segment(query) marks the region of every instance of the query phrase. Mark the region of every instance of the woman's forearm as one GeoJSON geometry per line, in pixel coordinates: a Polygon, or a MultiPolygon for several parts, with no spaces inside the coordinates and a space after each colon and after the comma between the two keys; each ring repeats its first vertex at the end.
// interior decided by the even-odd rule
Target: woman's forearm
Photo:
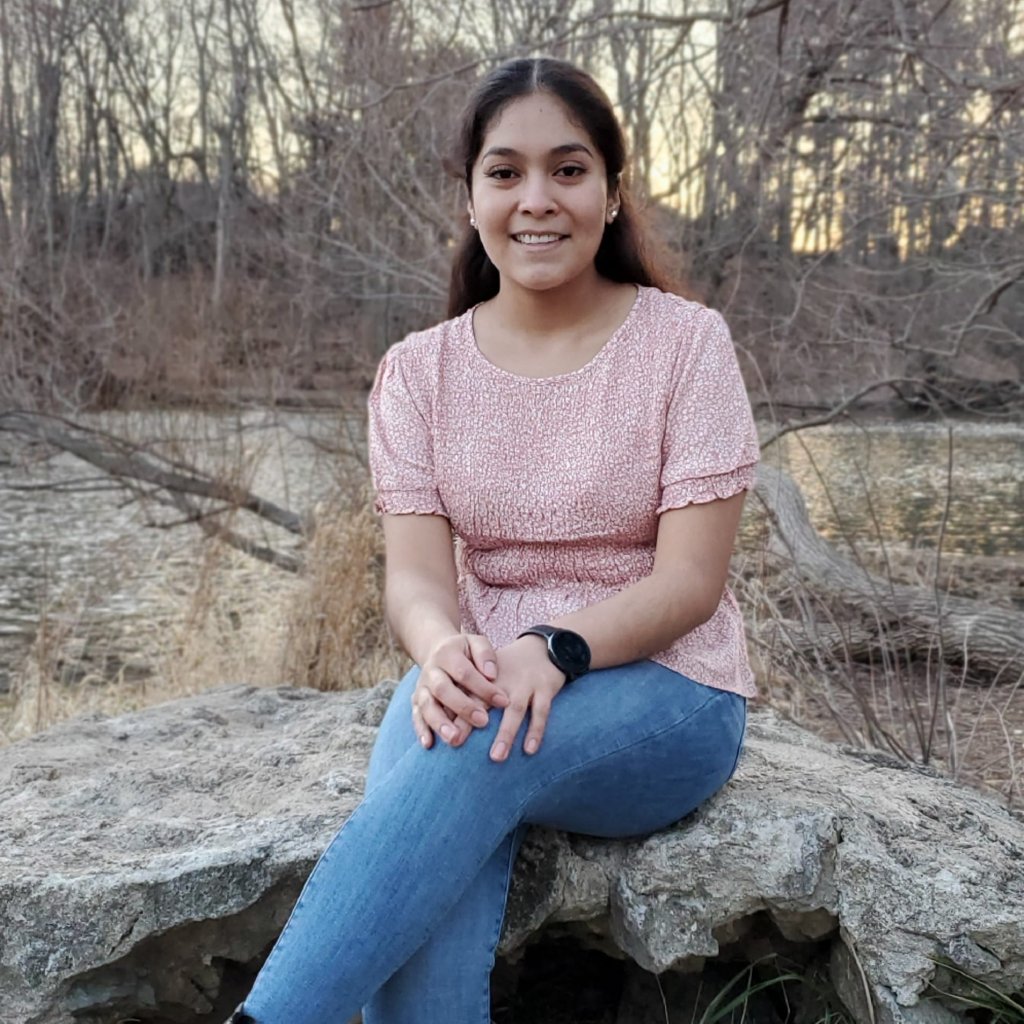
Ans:
{"type": "Polygon", "coordinates": [[[683,585],[666,574],[655,573],[633,584],[607,599],[552,620],[549,624],[577,632],[586,639],[591,649],[591,667],[596,669],[624,664],[647,657],[668,647],[676,640],[709,619],[716,609],[720,598],[706,589],[683,585]]]}
{"type": "Polygon", "coordinates": [[[551,624],[576,631],[586,639],[591,648],[591,667],[606,668],[645,658],[664,649],[712,617],[719,606],[728,575],[729,563],[746,494],[742,491],[730,497],[668,510],[660,517],[653,570],[651,574],[609,598],[555,619],[551,624]]]}
{"type": "Polygon", "coordinates": [[[385,607],[387,621],[395,638],[400,645],[418,665],[422,665],[433,647],[444,638],[460,632],[460,616],[456,592],[439,582],[414,572],[402,572],[388,577],[385,592],[385,607]]]}

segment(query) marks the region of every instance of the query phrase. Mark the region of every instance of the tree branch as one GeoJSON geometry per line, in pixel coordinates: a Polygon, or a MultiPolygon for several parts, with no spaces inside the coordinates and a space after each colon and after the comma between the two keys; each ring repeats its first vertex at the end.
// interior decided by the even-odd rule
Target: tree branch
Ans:
{"type": "Polygon", "coordinates": [[[118,480],[143,482],[171,494],[186,494],[222,502],[243,509],[296,535],[309,537],[313,526],[310,519],[258,496],[244,487],[213,478],[190,466],[184,473],[180,468],[162,468],[156,460],[171,464],[160,456],[144,456],[120,439],[100,439],[100,433],[58,417],[26,412],[0,412],[0,431],[9,431],[41,441],[74,455],[118,480]]]}

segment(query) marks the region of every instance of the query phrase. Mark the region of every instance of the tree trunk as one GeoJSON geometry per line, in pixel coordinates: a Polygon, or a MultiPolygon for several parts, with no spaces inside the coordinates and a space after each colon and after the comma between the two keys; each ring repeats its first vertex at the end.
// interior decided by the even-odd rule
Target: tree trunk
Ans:
{"type": "Polygon", "coordinates": [[[796,484],[788,475],[772,466],[761,464],[755,493],[766,509],[778,540],[800,576],[826,595],[835,597],[879,623],[876,638],[899,636],[913,653],[939,650],[945,660],[963,664],[967,670],[1015,685],[1024,675],[1024,614],[964,598],[882,580],[847,560],[816,532],[809,520],[803,498],[796,484]]]}

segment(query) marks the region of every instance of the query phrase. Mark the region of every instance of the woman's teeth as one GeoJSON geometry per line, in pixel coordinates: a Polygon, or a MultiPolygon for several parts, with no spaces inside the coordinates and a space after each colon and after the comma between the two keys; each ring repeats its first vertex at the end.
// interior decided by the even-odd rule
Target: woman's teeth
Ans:
{"type": "Polygon", "coordinates": [[[545,234],[541,235],[533,234],[522,234],[513,236],[516,241],[529,245],[534,244],[542,244],[550,242],[558,241],[562,236],[555,234],[545,234]]]}

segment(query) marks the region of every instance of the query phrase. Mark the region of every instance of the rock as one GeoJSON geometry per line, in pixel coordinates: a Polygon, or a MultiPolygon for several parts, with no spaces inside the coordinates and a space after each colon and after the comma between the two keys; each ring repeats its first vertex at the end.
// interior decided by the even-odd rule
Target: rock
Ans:
{"type": "MultiPolygon", "coordinates": [[[[393,683],[372,690],[332,693],[293,688],[224,687],[126,716],[77,718],[0,751],[0,1022],[4,1024],[109,1024],[129,1017],[183,1022],[226,1015],[279,932],[309,870],[361,796],[367,759],[393,683]]],[[[854,756],[759,708],[750,717],[746,750],[736,777],[719,795],[677,826],[641,840],[607,841],[537,829],[527,838],[517,868],[501,952],[511,960],[540,932],[562,932],[651,973],[699,971],[709,958],[753,959],[769,951],[823,950],[835,986],[857,1021],[868,1021],[868,993],[878,1024],[946,1024],[955,1009],[921,998],[941,956],[1004,992],[1024,988],[1024,821],[994,801],[947,779],[876,756],[854,756]]],[[[652,998],[641,975],[633,977],[639,1002],[652,998]]]]}

